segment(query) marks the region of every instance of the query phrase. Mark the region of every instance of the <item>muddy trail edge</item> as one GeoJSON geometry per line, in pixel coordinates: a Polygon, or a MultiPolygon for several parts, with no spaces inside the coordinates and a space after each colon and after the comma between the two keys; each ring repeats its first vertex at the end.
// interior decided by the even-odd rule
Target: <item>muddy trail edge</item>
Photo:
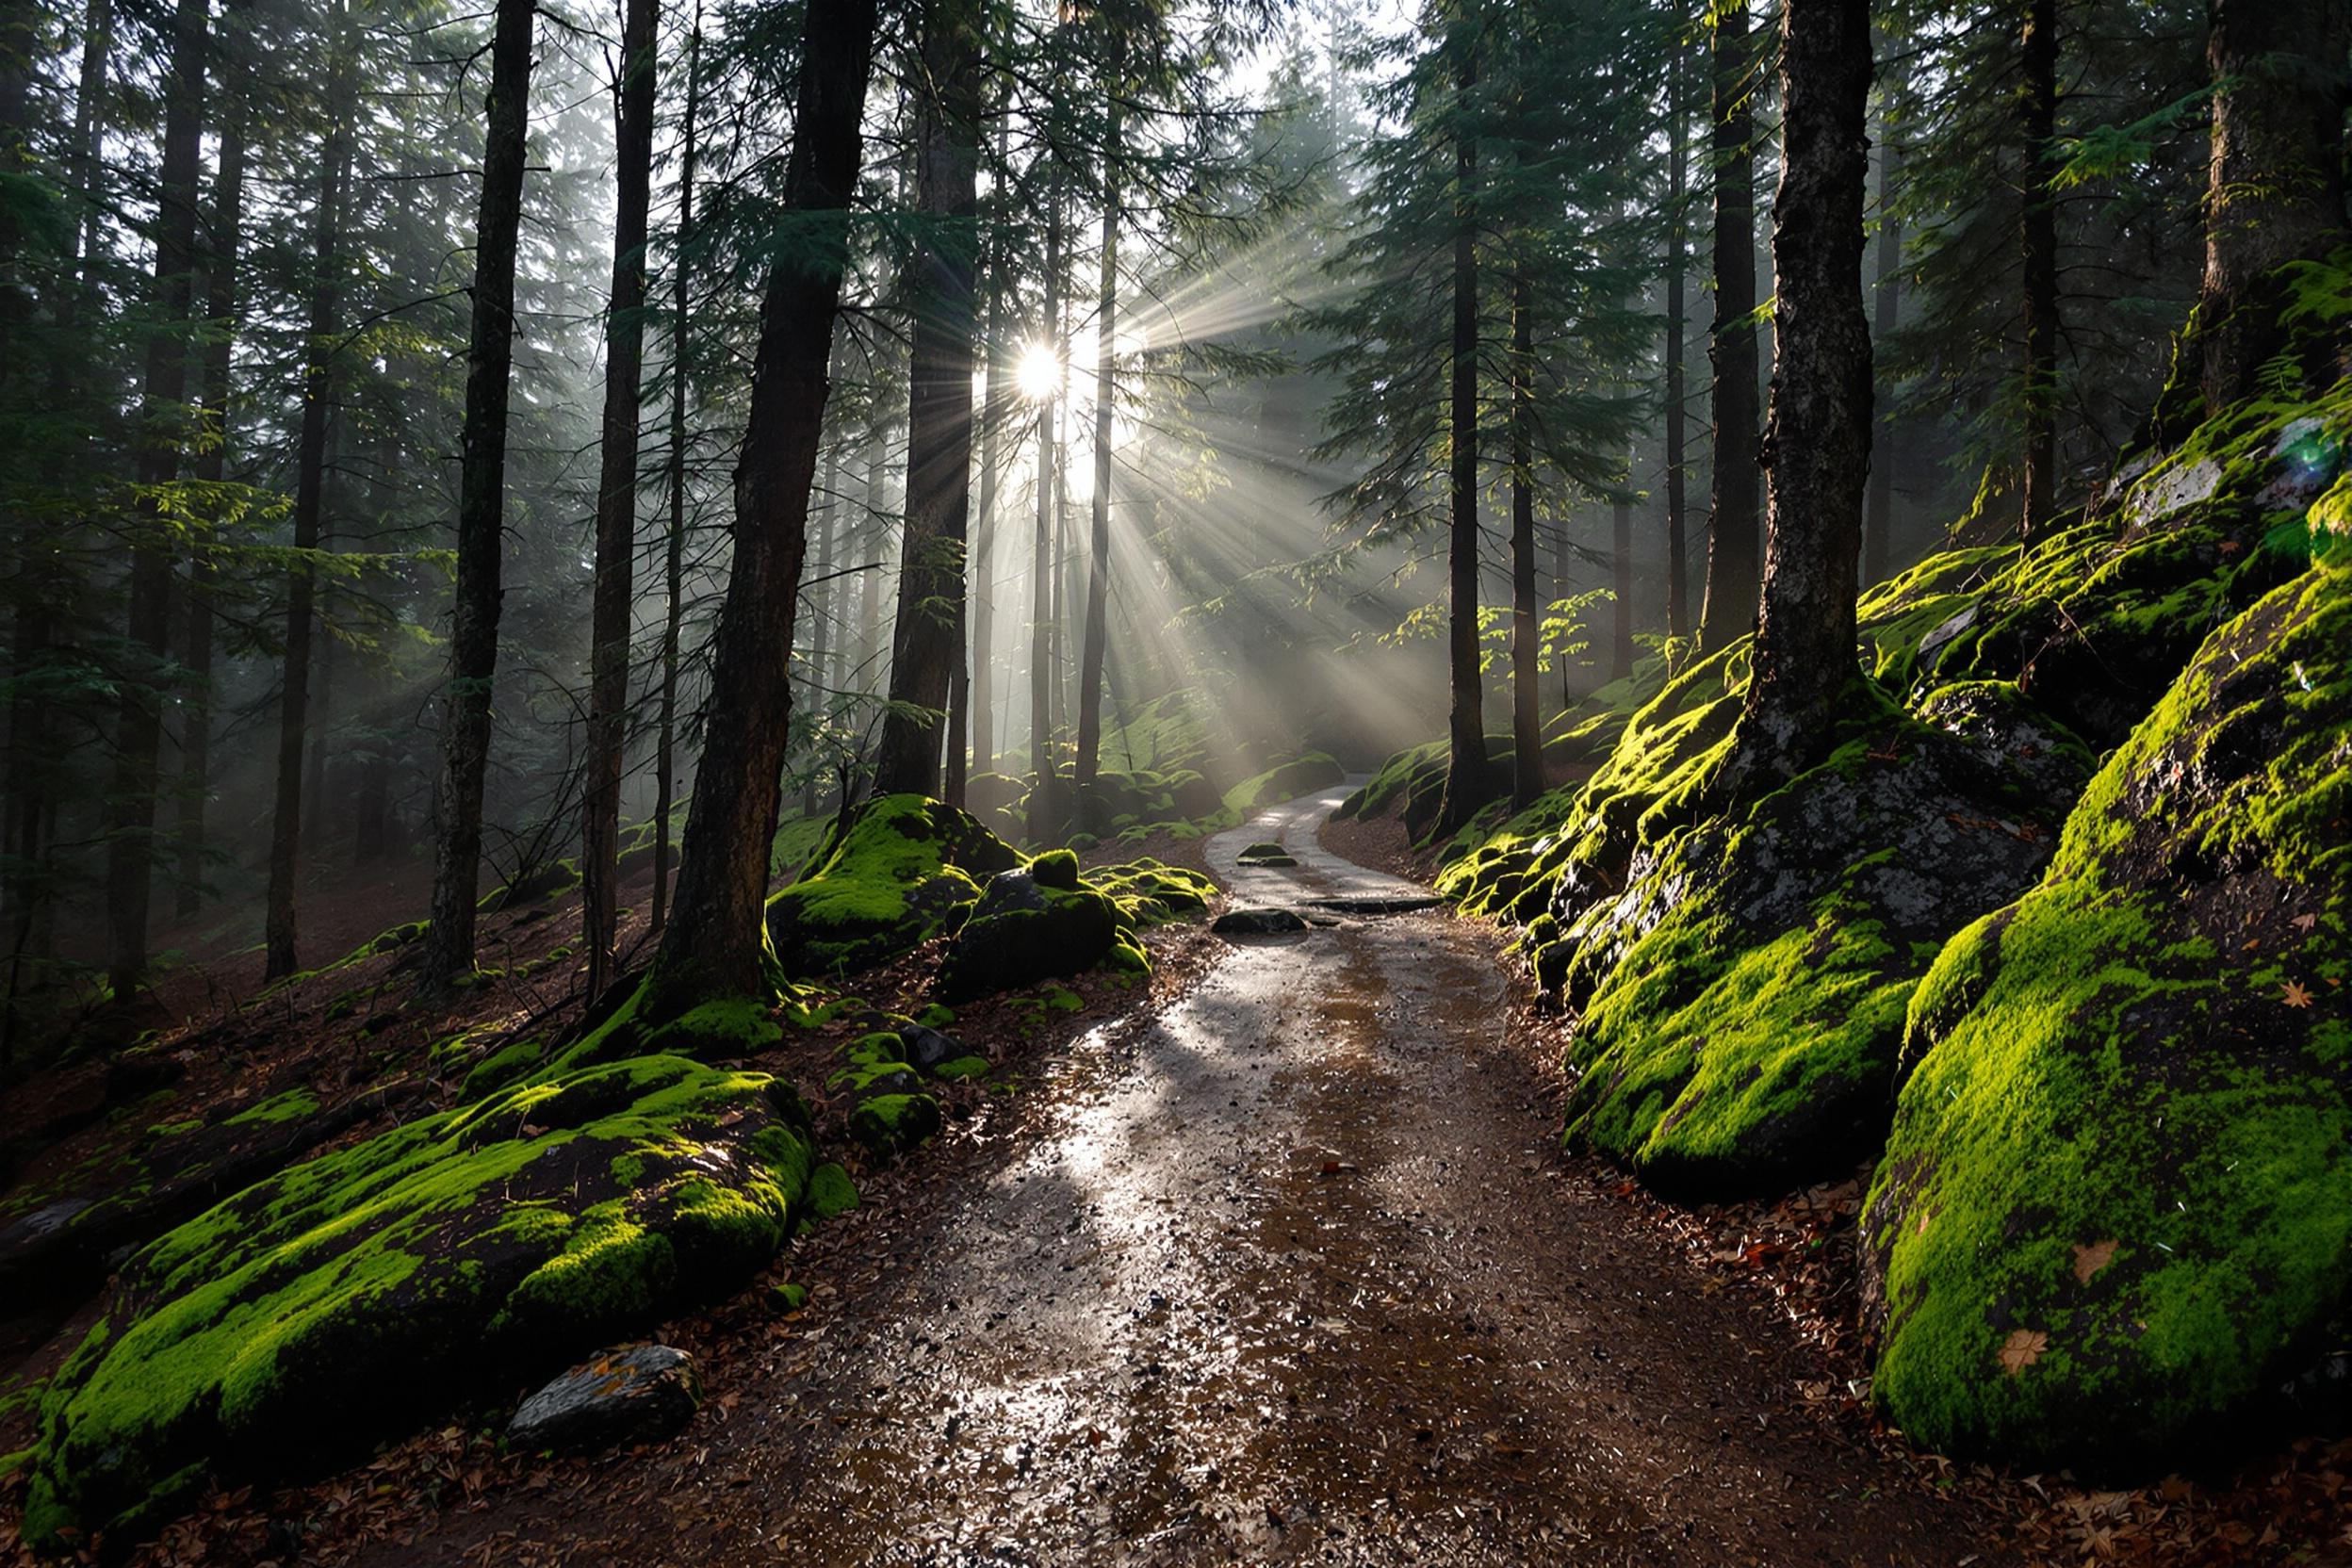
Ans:
{"type": "Polygon", "coordinates": [[[660,1505],[598,1506],[596,1488],[511,1492],[368,1563],[567,1560],[710,1565],[1331,1563],[1335,1564],[1957,1564],[1999,1560],[1970,1505],[1932,1494],[1869,1446],[1792,1408],[1787,1390],[1816,1364],[1788,1327],[1748,1293],[1723,1289],[1589,1184],[1568,1179],[1536,1076],[1505,1044],[1513,1001],[1490,932],[1435,910],[1345,915],[1316,900],[1418,902],[1428,891],[1331,856],[1315,837],[1344,788],[1280,806],[1207,846],[1236,906],[1280,904],[1324,922],[1298,935],[1240,939],[1198,987],[1155,1016],[1097,1029],[1022,1093],[1037,1100],[1031,1133],[946,1153],[943,1200],[872,1216],[865,1238],[890,1261],[844,1289],[784,1357],[716,1374],[712,1394],[741,1393],[678,1440],[689,1455],[660,1505]],[[1236,867],[1244,846],[1279,839],[1296,867],[1236,867]]]}

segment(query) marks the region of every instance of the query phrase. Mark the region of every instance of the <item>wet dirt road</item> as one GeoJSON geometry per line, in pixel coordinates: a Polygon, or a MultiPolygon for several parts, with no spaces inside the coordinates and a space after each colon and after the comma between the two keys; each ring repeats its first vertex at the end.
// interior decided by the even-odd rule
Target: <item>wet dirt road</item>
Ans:
{"type": "MultiPolygon", "coordinates": [[[[1788,1387],[1811,1367],[1788,1330],[1744,1294],[1717,1290],[1666,1241],[1630,1228],[1604,1194],[1563,1175],[1550,1116],[1501,1041],[1510,1008],[1491,934],[1431,911],[1343,920],[1291,937],[1247,939],[1159,1019],[1092,1035],[1026,1094],[1046,1096],[1040,1127],[952,1174],[966,1188],[882,1234],[900,1261],[826,1306],[823,1327],[786,1371],[756,1378],[723,1424],[705,1416],[682,1442],[709,1447],[662,1505],[591,1522],[513,1498],[481,1523],[399,1553],[409,1563],[561,1539],[573,1561],[738,1564],[1451,1563],[1959,1563],[1994,1560],[1968,1515],[1789,1403],[1788,1387]]],[[[1314,839],[1339,791],[1284,806],[1209,847],[1239,904],[1393,897],[1420,891],[1324,855],[1314,839]],[[1236,871],[1236,851],[1278,836],[1303,863],[1291,871],[1236,871]]]]}

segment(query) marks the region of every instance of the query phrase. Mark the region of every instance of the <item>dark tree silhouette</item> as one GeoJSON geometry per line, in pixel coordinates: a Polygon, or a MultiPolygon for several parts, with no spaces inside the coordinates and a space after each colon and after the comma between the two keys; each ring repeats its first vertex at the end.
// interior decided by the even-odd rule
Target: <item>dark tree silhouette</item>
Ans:
{"type": "Polygon", "coordinates": [[[493,41],[482,182],[479,207],[460,475],[456,580],[452,618],[450,674],[446,692],[433,891],[420,977],[427,991],[442,990],[473,971],[483,790],[492,724],[492,685],[498,660],[507,425],[513,351],[515,262],[522,202],[535,0],[498,0],[493,41]]]}

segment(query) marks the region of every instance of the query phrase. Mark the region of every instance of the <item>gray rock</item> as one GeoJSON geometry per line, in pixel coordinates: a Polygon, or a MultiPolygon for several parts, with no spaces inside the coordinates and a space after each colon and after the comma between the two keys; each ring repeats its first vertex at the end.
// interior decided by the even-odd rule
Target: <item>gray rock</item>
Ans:
{"type": "Polygon", "coordinates": [[[701,1385],[694,1359],[681,1350],[659,1345],[641,1345],[608,1350],[554,1380],[524,1401],[507,1429],[509,1447],[528,1451],[592,1452],[631,1443],[661,1441],[682,1429],[701,1404],[701,1385]]]}
{"type": "Polygon", "coordinates": [[[1309,922],[1295,911],[1279,908],[1236,908],[1220,915],[1212,925],[1213,932],[1221,935],[1272,935],[1303,931],[1309,928],[1309,922]]]}
{"type": "Polygon", "coordinates": [[[926,1074],[935,1072],[943,1063],[974,1054],[963,1042],[955,1037],[921,1024],[910,1024],[900,1029],[904,1058],[910,1066],[926,1074]]]}

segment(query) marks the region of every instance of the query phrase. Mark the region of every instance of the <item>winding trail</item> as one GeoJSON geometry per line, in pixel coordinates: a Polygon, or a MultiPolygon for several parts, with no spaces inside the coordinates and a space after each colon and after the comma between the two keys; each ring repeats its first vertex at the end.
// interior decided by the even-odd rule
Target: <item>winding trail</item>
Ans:
{"type": "MultiPolygon", "coordinates": [[[[1742,1291],[1724,1291],[1563,1166],[1536,1079],[1502,1042],[1511,1003],[1488,931],[1424,912],[1347,919],[1297,935],[1239,940],[1199,986],[1153,1021],[1096,1031],[1045,1076],[1037,1133],[976,1151],[946,1173],[946,1200],[877,1218],[867,1234],[891,1260],[832,1300],[792,1364],[756,1374],[728,1420],[698,1422],[682,1443],[707,1446],[662,1506],[588,1514],[522,1494],[379,1561],[456,1561],[502,1543],[495,1560],[530,1560],[534,1541],[588,1562],[808,1565],[1302,1562],[1343,1564],[1960,1563],[1994,1560],[1968,1515],[1793,1404],[1793,1380],[1817,1373],[1791,1333],[1742,1291]]],[[[1281,806],[1207,847],[1239,904],[1426,896],[1426,890],[1338,859],[1315,841],[1339,790],[1281,806]],[[1234,855],[1276,837],[1302,862],[1296,869],[1236,868],[1234,855]]]]}

